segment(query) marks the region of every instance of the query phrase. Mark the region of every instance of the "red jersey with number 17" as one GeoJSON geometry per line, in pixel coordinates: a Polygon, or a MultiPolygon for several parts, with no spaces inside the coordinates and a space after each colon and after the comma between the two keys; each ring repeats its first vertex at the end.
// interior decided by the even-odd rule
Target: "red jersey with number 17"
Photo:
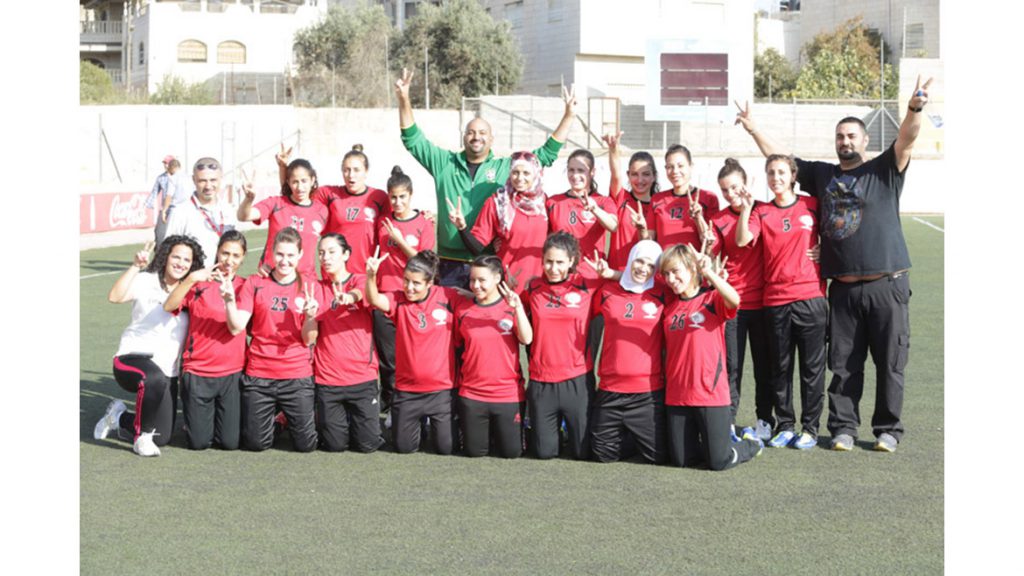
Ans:
{"type": "Polygon", "coordinates": [[[730,394],[726,363],[724,336],[725,323],[736,316],[737,308],[727,308],[719,292],[712,288],[705,288],[689,299],[669,294],[664,314],[663,325],[666,349],[666,390],[665,399],[666,405],[710,407],[730,405],[730,394]]]}
{"type": "Polygon", "coordinates": [[[260,217],[254,220],[254,224],[259,225],[264,221],[268,221],[268,232],[267,247],[260,262],[269,270],[274,268],[273,242],[278,231],[291,226],[299,232],[302,243],[302,257],[297,268],[304,275],[311,277],[315,276],[317,245],[320,235],[324,231],[327,221],[327,210],[323,204],[313,201],[308,205],[299,205],[286,196],[281,195],[267,198],[257,203],[254,207],[259,210],[260,217]]]}
{"type": "Polygon", "coordinates": [[[251,337],[245,373],[250,376],[278,380],[304,378],[313,376],[312,354],[310,348],[302,343],[301,330],[304,319],[303,309],[305,301],[299,277],[287,284],[279,284],[272,275],[266,278],[253,274],[243,284],[237,300],[237,309],[252,313],[250,328],[251,337]]]}
{"type": "MultiPolygon", "coordinates": [[[[189,314],[189,324],[182,357],[182,366],[181,371],[207,378],[217,378],[242,371],[245,365],[246,336],[244,332],[232,336],[227,326],[225,304],[220,294],[220,283],[214,281],[198,282],[188,291],[175,314],[185,309],[189,314]]],[[[243,278],[235,276],[232,283],[237,297],[244,282],[243,278]]]]}
{"type": "Polygon", "coordinates": [[[562,382],[584,374],[593,367],[592,355],[586,348],[586,338],[592,311],[591,301],[603,280],[588,280],[578,273],[573,273],[564,281],[552,284],[544,276],[536,277],[528,283],[522,295],[534,332],[534,338],[530,349],[529,370],[531,380],[552,383],[562,382]]]}
{"type": "Polygon", "coordinates": [[[760,231],[759,240],[762,246],[764,260],[765,282],[763,302],[765,306],[776,306],[825,296],[825,283],[820,274],[820,265],[807,257],[807,251],[819,243],[816,199],[805,196],[797,196],[794,202],[782,208],[772,203],[766,203],[756,208],[752,216],[760,220],[760,231]]]}
{"type": "Polygon", "coordinates": [[[345,237],[352,250],[347,266],[348,271],[365,274],[365,263],[367,258],[374,253],[377,240],[377,230],[382,216],[390,215],[390,204],[385,191],[369,187],[361,194],[351,194],[346,187],[332,186],[320,186],[314,196],[314,200],[322,203],[328,207],[328,218],[325,232],[339,233],[345,237]]]}
{"type": "Polygon", "coordinates": [[[593,313],[603,315],[605,324],[600,363],[598,370],[600,389],[616,393],[644,393],[665,388],[662,373],[662,317],[665,305],[665,297],[661,286],[657,285],[639,294],[625,290],[620,283],[608,281],[602,286],[593,302],[593,313]]]}
{"type": "Polygon", "coordinates": [[[418,302],[410,302],[402,291],[381,293],[388,299],[389,309],[387,315],[394,323],[396,328],[395,345],[395,388],[404,392],[429,393],[453,388],[455,379],[454,368],[454,303],[460,296],[452,287],[431,286],[426,297],[418,302]]]}
{"type": "MultiPolygon", "coordinates": [[[[372,316],[364,301],[346,305],[339,305],[335,302],[332,279],[319,281],[317,298],[319,306],[317,317],[318,334],[314,352],[315,380],[317,384],[332,386],[348,386],[377,380],[378,358],[373,347],[372,316]]],[[[354,289],[365,290],[366,276],[350,273],[349,278],[341,282],[340,291],[348,292],[354,289]]]]}
{"type": "Polygon", "coordinates": [[[461,373],[459,377],[459,395],[477,401],[498,403],[521,402],[526,398],[519,360],[519,341],[516,332],[516,313],[504,299],[500,298],[492,304],[478,304],[473,298],[461,297],[456,302],[455,310],[456,322],[456,348],[462,348],[461,373]]]}

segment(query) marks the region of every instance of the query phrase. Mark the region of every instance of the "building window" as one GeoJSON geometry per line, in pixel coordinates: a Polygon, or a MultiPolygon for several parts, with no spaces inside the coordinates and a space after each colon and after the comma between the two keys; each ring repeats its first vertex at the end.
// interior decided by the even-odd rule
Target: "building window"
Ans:
{"type": "Polygon", "coordinates": [[[138,49],[138,66],[145,66],[145,47],[144,42],[140,42],[138,49]]]}
{"type": "Polygon", "coordinates": [[[557,22],[562,20],[565,6],[565,0],[548,0],[548,22],[557,22]]]}
{"type": "Polygon", "coordinates": [[[517,29],[522,27],[523,19],[523,10],[524,4],[523,0],[516,1],[505,4],[505,18],[513,29],[517,29]]]}
{"type": "Polygon", "coordinates": [[[207,46],[203,43],[197,40],[186,40],[178,44],[178,54],[177,58],[178,62],[207,62],[207,46]]]}
{"type": "Polygon", "coordinates": [[[219,44],[217,50],[217,64],[245,64],[246,60],[246,49],[244,45],[236,41],[226,41],[219,44]]]}
{"type": "Polygon", "coordinates": [[[924,25],[921,23],[907,25],[905,33],[905,50],[907,54],[913,55],[917,51],[922,51],[925,49],[924,42],[924,25]]]}

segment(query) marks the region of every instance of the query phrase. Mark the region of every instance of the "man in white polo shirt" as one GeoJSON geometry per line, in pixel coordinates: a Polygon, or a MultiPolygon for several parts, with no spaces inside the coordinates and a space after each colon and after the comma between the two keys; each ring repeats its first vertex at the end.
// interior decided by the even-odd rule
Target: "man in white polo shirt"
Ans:
{"type": "Polygon", "coordinates": [[[235,211],[218,197],[222,181],[222,169],[220,164],[215,158],[203,157],[196,162],[193,169],[194,194],[186,201],[172,211],[169,217],[165,235],[181,234],[188,235],[196,239],[202,248],[207,268],[212,267],[216,262],[216,251],[220,236],[225,232],[236,228],[235,211]]]}

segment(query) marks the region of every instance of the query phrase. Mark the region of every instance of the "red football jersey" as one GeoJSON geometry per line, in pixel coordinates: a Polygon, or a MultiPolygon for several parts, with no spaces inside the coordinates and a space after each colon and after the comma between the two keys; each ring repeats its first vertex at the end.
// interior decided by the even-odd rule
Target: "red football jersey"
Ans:
{"type": "Polygon", "coordinates": [[[702,290],[690,300],[674,295],[668,295],[663,321],[666,350],[665,374],[666,378],[665,405],[713,407],[730,405],[730,394],[726,363],[724,333],[726,321],[736,316],[737,309],[727,308],[720,294],[714,288],[702,290]]]}
{"type": "Polygon", "coordinates": [[[366,259],[373,254],[377,239],[377,231],[381,217],[390,215],[391,211],[387,194],[382,190],[369,187],[361,194],[350,194],[346,187],[332,186],[319,186],[313,199],[326,205],[328,209],[328,218],[325,232],[333,232],[343,235],[353,250],[346,267],[349,271],[364,274],[366,259]]]}
{"type": "Polygon", "coordinates": [[[396,324],[395,364],[395,388],[404,392],[427,393],[454,388],[454,302],[461,296],[451,287],[431,286],[426,298],[418,302],[409,302],[403,292],[383,292],[389,303],[388,317],[396,324]]]}
{"type": "MultiPolygon", "coordinates": [[[[331,279],[318,282],[318,296],[319,310],[317,315],[318,335],[314,351],[315,380],[317,384],[335,386],[347,386],[377,380],[378,360],[373,343],[373,325],[371,312],[364,301],[342,306],[335,303],[331,279]]],[[[357,288],[360,292],[365,290],[365,276],[351,273],[348,279],[342,282],[342,291],[347,292],[357,288]]]]}
{"type": "MultiPolygon", "coordinates": [[[[243,371],[245,364],[246,334],[231,335],[226,323],[226,313],[224,301],[220,295],[220,282],[208,281],[195,284],[184,297],[178,311],[185,310],[189,312],[189,326],[182,356],[182,371],[208,378],[216,378],[243,371]]],[[[237,297],[245,280],[236,275],[233,280],[234,291],[237,297]]]]}
{"type": "Polygon", "coordinates": [[[534,335],[530,350],[529,369],[531,380],[552,383],[561,382],[580,376],[592,368],[592,360],[586,353],[586,337],[591,315],[591,301],[603,280],[589,280],[577,273],[572,273],[566,281],[550,284],[544,276],[536,277],[528,283],[522,297],[530,317],[534,335]]]}
{"type": "Polygon", "coordinates": [[[616,393],[643,393],[661,389],[665,386],[662,374],[662,317],[665,305],[665,296],[659,285],[638,294],[626,290],[617,282],[606,282],[601,288],[593,302],[594,313],[603,315],[605,324],[600,363],[598,370],[600,389],[616,393]]]}
{"type": "Polygon", "coordinates": [[[251,313],[250,333],[251,337],[245,373],[254,377],[279,380],[309,377],[313,375],[312,356],[310,349],[302,343],[301,328],[304,321],[303,307],[305,303],[301,281],[298,277],[291,283],[282,285],[271,277],[252,275],[243,284],[237,299],[237,308],[251,313]]]}
{"type": "Polygon", "coordinates": [[[519,342],[516,332],[515,312],[502,297],[490,305],[477,304],[472,298],[460,297],[455,304],[456,328],[456,348],[462,348],[461,373],[459,377],[459,395],[482,402],[521,402],[526,399],[519,360],[519,342]]]}
{"type": "Polygon", "coordinates": [[[268,221],[268,238],[261,262],[268,269],[274,268],[274,261],[272,243],[277,233],[287,227],[293,227],[299,232],[302,242],[303,255],[297,268],[304,276],[311,277],[315,276],[317,247],[320,235],[324,231],[327,221],[327,210],[323,204],[315,201],[305,207],[295,203],[287,196],[271,196],[259,202],[254,206],[260,211],[260,218],[253,220],[254,224],[259,225],[264,221],[268,221]]]}
{"type": "Polygon", "coordinates": [[[806,252],[818,244],[817,201],[809,196],[798,196],[790,206],[779,207],[772,203],[765,203],[755,209],[752,216],[760,220],[760,230],[759,241],[762,246],[764,264],[765,284],[763,302],[764,306],[775,306],[825,296],[825,283],[820,274],[820,265],[807,258],[806,252]]]}
{"type": "MultiPolygon", "coordinates": [[[[402,290],[403,286],[403,277],[404,269],[409,259],[405,254],[393,241],[384,226],[382,217],[377,234],[377,244],[381,249],[380,254],[382,258],[386,254],[390,255],[380,265],[377,276],[378,289],[382,292],[402,290]]],[[[435,245],[435,233],[434,224],[424,216],[422,212],[418,212],[415,216],[403,221],[390,216],[391,224],[402,232],[405,240],[410,246],[418,251],[432,249],[435,245]]]]}
{"type": "Polygon", "coordinates": [[[496,254],[501,260],[506,269],[509,285],[521,291],[530,279],[542,274],[542,249],[548,233],[548,219],[546,213],[531,216],[518,211],[512,221],[511,229],[507,235],[503,234],[497,214],[494,195],[486,199],[473,227],[472,234],[480,243],[486,246],[496,238],[496,254]]]}
{"type": "MultiPolygon", "coordinates": [[[[549,222],[549,232],[565,231],[574,236],[579,242],[581,255],[592,259],[596,248],[603,259],[606,255],[606,230],[594,214],[583,209],[581,199],[562,193],[548,198],[546,203],[549,222]]],[[[618,214],[615,202],[609,197],[596,194],[590,195],[599,208],[612,215],[618,214]]],[[[597,279],[596,271],[588,264],[582,261],[578,264],[578,272],[588,279],[597,279]]]]}
{"type": "Polygon", "coordinates": [[[651,201],[638,201],[632,193],[622,189],[618,195],[617,207],[618,227],[612,234],[607,261],[611,270],[623,270],[628,263],[629,252],[635,243],[640,239],[638,230],[633,224],[629,209],[636,211],[639,202],[645,220],[649,229],[653,229],[654,221],[651,201]]]}
{"type": "MultiPolygon", "coordinates": [[[[675,244],[689,244],[696,248],[700,248],[700,237],[695,223],[689,213],[690,203],[688,195],[675,196],[673,189],[656,193],[652,198],[652,211],[657,242],[664,248],[675,244]]],[[[704,219],[711,219],[719,210],[719,199],[711,192],[702,189],[697,191],[698,197],[697,201],[702,206],[704,219]]]]}
{"type": "MultiPolygon", "coordinates": [[[[739,216],[731,207],[727,207],[714,216],[710,221],[716,235],[715,252],[729,258],[726,262],[727,282],[741,295],[740,309],[747,310],[759,309],[763,306],[764,276],[764,263],[763,252],[756,238],[760,235],[760,219],[751,214],[748,223],[749,228],[756,240],[743,247],[736,246],[736,229],[739,216]]],[[[763,202],[755,201],[755,208],[763,202]]]]}

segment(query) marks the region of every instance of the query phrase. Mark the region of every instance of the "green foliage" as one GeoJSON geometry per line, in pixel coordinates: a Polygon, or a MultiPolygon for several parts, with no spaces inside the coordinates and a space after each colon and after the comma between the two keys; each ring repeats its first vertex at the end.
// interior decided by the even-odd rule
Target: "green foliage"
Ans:
{"type": "MultiPolygon", "coordinates": [[[[861,18],[857,17],[842,24],[834,31],[819,34],[803,47],[804,64],[797,79],[794,94],[797,98],[879,99],[880,80],[879,67],[879,57],[881,38],[878,33],[870,30],[864,25],[861,18]]],[[[885,64],[885,98],[896,98],[898,86],[898,73],[890,64],[885,64]]],[[[889,61],[888,48],[885,61],[889,61]]]]}
{"type": "Polygon", "coordinates": [[[189,84],[179,77],[172,75],[165,75],[163,79],[157,86],[156,92],[149,99],[150,104],[161,104],[198,105],[213,104],[215,99],[204,83],[189,84]]]}
{"type": "Polygon", "coordinates": [[[394,52],[395,70],[405,67],[416,71],[409,94],[414,105],[423,105],[424,55],[426,47],[429,64],[429,85],[432,106],[459,107],[463,96],[469,97],[510,91],[518,84],[523,68],[522,57],[507,22],[497,22],[474,0],[451,0],[438,7],[425,3],[418,5],[419,13],[407,22],[404,34],[396,44],[394,52]]]}
{"type": "Polygon", "coordinates": [[[118,99],[118,93],[115,89],[109,76],[103,69],[90,62],[82,60],[80,64],[80,104],[109,104],[116,103],[118,99]]]}
{"type": "Polygon", "coordinates": [[[299,100],[312,105],[330,105],[333,100],[340,106],[386,107],[391,89],[386,72],[386,48],[391,37],[396,33],[381,5],[368,5],[364,3],[352,9],[332,6],[324,19],[296,33],[294,47],[299,73],[293,80],[299,100]]]}
{"type": "Polygon", "coordinates": [[[755,98],[766,98],[771,97],[777,99],[790,98],[796,86],[797,74],[786,58],[773,48],[769,48],[763,53],[755,56],[754,69],[754,84],[755,98]]]}

